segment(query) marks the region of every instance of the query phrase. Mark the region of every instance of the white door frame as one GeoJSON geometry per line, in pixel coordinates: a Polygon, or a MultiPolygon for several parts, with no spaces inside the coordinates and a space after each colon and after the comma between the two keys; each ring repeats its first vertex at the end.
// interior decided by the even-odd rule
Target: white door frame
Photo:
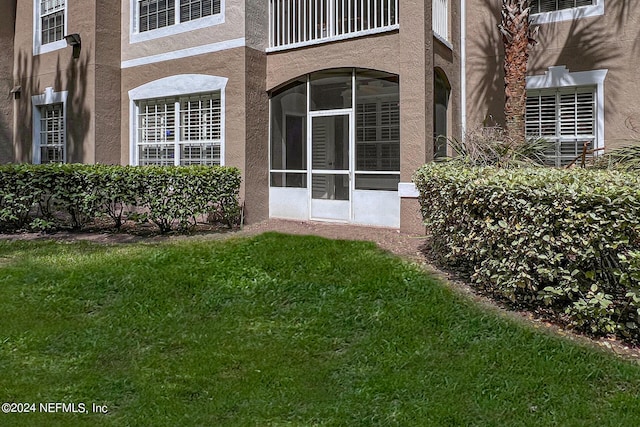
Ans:
{"type": "Polygon", "coordinates": [[[353,219],[353,193],[354,187],[355,151],[355,121],[353,108],[344,108],[338,109],[314,111],[309,111],[307,121],[307,183],[309,202],[309,218],[326,221],[349,222],[353,219]],[[348,169],[345,174],[343,169],[337,170],[327,170],[313,169],[313,133],[312,122],[315,117],[332,117],[334,116],[348,116],[348,169]],[[349,197],[348,201],[344,201],[313,199],[312,177],[314,173],[321,174],[326,174],[347,175],[349,183],[348,189],[349,193],[349,197]],[[348,206],[348,213],[344,218],[337,214],[335,218],[328,218],[314,215],[314,204],[322,204],[328,209],[332,203],[337,207],[342,202],[347,202],[348,206]]]}

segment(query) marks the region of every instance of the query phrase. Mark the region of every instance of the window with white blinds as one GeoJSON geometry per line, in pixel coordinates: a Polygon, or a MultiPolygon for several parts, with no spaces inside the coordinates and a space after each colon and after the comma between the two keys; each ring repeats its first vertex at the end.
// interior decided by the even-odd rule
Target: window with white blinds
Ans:
{"type": "Polygon", "coordinates": [[[533,14],[542,13],[575,8],[583,6],[591,6],[595,4],[595,0],[531,0],[531,13],[533,14]]]}
{"type": "Polygon", "coordinates": [[[221,148],[222,142],[221,119],[221,101],[219,93],[183,97],[140,101],[138,105],[137,153],[139,165],[221,165],[221,148]]]}
{"type": "Polygon", "coordinates": [[[182,23],[208,16],[211,16],[220,13],[220,0],[138,0],[137,4],[138,22],[138,31],[143,32],[174,25],[177,23],[182,23]]]}
{"type": "Polygon", "coordinates": [[[589,150],[593,149],[596,144],[596,87],[575,87],[552,90],[529,91],[527,95],[526,110],[526,133],[528,137],[541,137],[554,144],[547,154],[550,164],[561,166],[571,162],[582,153],[585,142],[589,150]]]}
{"type": "Polygon", "coordinates": [[[40,164],[51,163],[63,163],[65,160],[65,141],[66,137],[65,132],[64,107],[64,103],[57,103],[39,106],[40,118],[39,140],[37,142],[40,155],[40,164]]]}
{"type": "Polygon", "coordinates": [[[180,0],[180,22],[184,22],[215,14],[220,13],[220,0],[180,0]]]}
{"type": "Polygon", "coordinates": [[[399,105],[397,100],[373,100],[370,102],[357,104],[356,109],[356,170],[363,171],[399,171],[400,149],[400,136],[399,105]]]}

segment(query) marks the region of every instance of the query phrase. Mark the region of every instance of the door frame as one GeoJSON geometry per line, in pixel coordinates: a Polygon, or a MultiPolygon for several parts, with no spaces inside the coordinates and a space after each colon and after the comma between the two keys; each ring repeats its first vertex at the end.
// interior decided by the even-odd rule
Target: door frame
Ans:
{"type": "Polygon", "coordinates": [[[309,215],[309,219],[316,220],[339,222],[351,222],[353,217],[353,201],[355,158],[355,116],[353,108],[342,108],[329,110],[309,111],[307,115],[307,180],[309,215]],[[313,169],[313,119],[319,117],[334,117],[337,116],[348,116],[348,168],[347,173],[335,173],[343,170],[327,170],[313,169]],[[335,174],[348,176],[348,184],[349,199],[344,201],[313,199],[313,195],[312,178],[314,173],[321,174],[335,174]],[[348,212],[345,218],[327,218],[314,215],[314,200],[318,203],[324,204],[328,206],[333,203],[337,207],[340,202],[348,202],[348,212]]]}

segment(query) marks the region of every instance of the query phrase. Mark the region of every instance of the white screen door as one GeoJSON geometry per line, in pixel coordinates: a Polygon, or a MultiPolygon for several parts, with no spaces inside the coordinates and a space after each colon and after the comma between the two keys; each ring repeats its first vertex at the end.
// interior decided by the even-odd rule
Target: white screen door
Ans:
{"type": "Polygon", "coordinates": [[[349,221],[351,216],[351,158],[350,154],[352,142],[351,131],[352,113],[331,113],[323,112],[320,114],[311,116],[311,130],[310,134],[311,154],[310,158],[311,166],[311,218],[344,221],[349,221]]]}

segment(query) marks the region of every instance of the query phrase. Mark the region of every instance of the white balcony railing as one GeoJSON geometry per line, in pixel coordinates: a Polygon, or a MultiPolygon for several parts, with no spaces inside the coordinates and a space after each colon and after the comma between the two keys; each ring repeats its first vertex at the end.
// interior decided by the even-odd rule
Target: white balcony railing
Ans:
{"type": "Polygon", "coordinates": [[[445,41],[449,41],[449,30],[448,26],[449,20],[448,4],[449,0],[433,0],[432,5],[432,25],[434,34],[440,38],[445,41]]]}
{"type": "Polygon", "coordinates": [[[275,50],[292,47],[380,32],[398,28],[398,0],[270,0],[270,49],[275,50]]]}

